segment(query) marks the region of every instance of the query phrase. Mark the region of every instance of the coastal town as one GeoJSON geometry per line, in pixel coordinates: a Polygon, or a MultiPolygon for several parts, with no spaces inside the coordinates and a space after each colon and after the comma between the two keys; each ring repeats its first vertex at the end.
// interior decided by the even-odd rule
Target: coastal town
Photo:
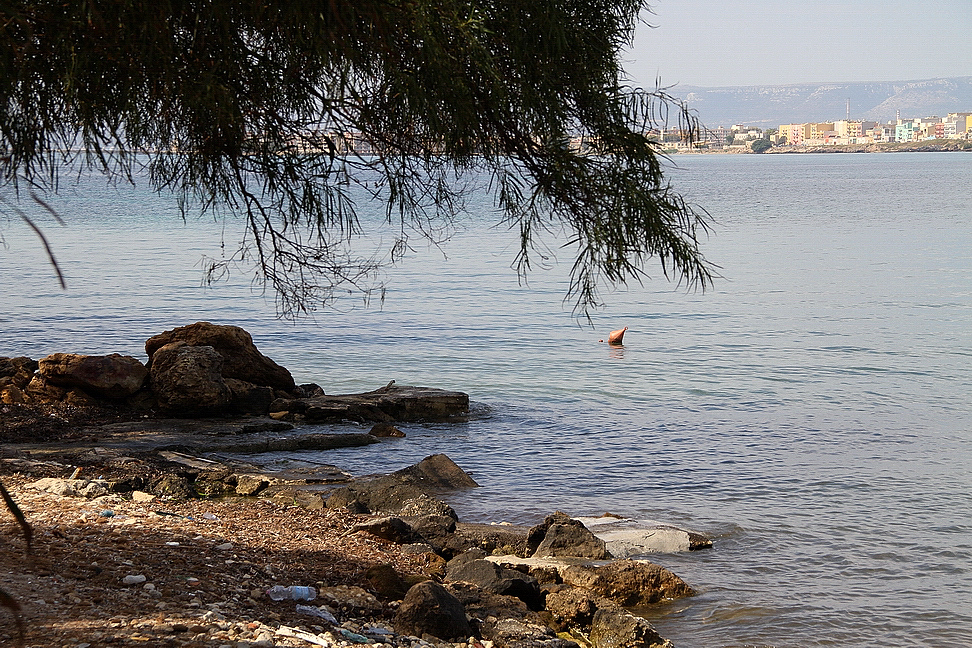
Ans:
{"type": "Polygon", "coordinates": [[[708,151],[763,152],[774,147],[785,147],[789,149],[818,147],[927,142],[938,140],[972,140],[972,112],[953,112],[944,117],[904,118],[899,117],[886,123],[849,119],[821,122],[781,124],[776,128],[765,129],[738,124],[727,127],[703,128],[692,137],[683,129],[665,129],[655,133],[662,143],[677,151],[708,151]]]}

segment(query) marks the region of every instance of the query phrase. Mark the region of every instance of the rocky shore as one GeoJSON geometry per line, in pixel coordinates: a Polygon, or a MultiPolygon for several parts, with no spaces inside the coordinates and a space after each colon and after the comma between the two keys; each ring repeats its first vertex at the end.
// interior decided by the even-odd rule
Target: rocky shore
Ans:
{"type": "Polygon", "coordinates": [[[457,417],[469,410],[465,393],[389,385],[365,394],[329,396],[317,385],[295,385],[288,371],[261,355],[243,329],[199,323],[150,338],[146,345],[148,365],[129,357],[56,354],[35,362],[26,358],[0,358],[0,478],[28,522],[31,534],[9,513],[0,517],[2,590],[12,595],[0,609],[0,645],[14,645],[22,633],[28,646],[166,645],[171,646],[415,646],[644,648],[671,645],[645,620],[627,611],[694,594],[690,585],[659,565],[623,557],[657,551],[693,550],[712,546],[705,537],[668,526],[634,534],[610,518],[583,523],[557,511],[533,528],[463,523],[442,497],[452,489],[477,487],[476,482],[444,455],[434,455],[413,466],[384,476],[355,479],[337,466],[318,466],[270,472],[247,462],[222,460],[217,453],[361,445],[398,433],[395,422],[457,417]],[[373,424],[372,434],[304,434],[301,422],[351,420],[373,424]],[[267,594],[275,586],[310,586],[311,600],[275,600],[267,594]]]}

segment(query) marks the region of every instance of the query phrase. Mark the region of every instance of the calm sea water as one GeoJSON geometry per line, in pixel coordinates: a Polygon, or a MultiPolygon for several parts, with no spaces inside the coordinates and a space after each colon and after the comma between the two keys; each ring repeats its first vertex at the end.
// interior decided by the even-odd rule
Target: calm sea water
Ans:
{"type": "Polygon", "coordinates": [[[260,349],[292,370],[299,382],[316,381],[332,394],[377,388],[390,380],[467,391],[477,414],[462,424],[403,426],[408,438],[360,449],[279,458],[331,462],[361,474],[398,469],[434,452],[446,452],[483,485],[449,500],[465,520],[532,523],[557,508],[579,516],[610,512],[678,524],[713,536],[713,550],[652,558],[687,579],[701,594],[644,613],[680,648],[855,646],[972,647],[972,155],[908,154],[677,157],[672,182],[711,212],[717,224],[705,249],[724,277],[706,294],[686,293],[660,278],[607,295],[608,306],[594,314],[594,329],[578,326],[563,303],[569,254],[521,287],[510,267],[516,240],[492,224],[485,205],[442,251],[421,248],[386,275],[388,299],[365,309],[353,296],[297,325],[281,321],[243,272],[212,288],[201,287],[201,256],[217,257],[237,240],[239,225],[203,219],[180,220],[173,200],[88,179],[52,202],[67,222],[62,228],[28,201],[21,206],[44,226],[67,277],[68,291],[61,292],[33,237],[8,207],[1,207],[0,292],[0,355],[122,352],[144,358],[143,340],[163,330],[200,320],[237,324],[251,331],[260,349]],[[621,325],[630,327],[622,349],[597,342],[621,325]]]}

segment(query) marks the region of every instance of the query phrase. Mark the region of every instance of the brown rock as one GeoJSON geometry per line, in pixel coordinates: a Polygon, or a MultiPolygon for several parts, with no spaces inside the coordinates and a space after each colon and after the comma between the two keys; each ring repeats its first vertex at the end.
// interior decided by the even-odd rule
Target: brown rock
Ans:
{"type": "Polygon", "coordinates": [[[64,400],[67,394],[68,390],[48,383],[41,375],[35,374],[24,391],[29,400],[54,401],[60,401],[64,400]]]}
{"type": "Polygon", "coordinates": [[[175,342],[155,350],[151,364],[151,384],[160,408],[177,414],[190,415],[201,413],[214,413],[224,410],[232,401],[232,393],[221,376],[223,358],[210,346],[188,346],[183,342],[175,342]]]}
{"type": "Polygon", "coordinates": [[[369,433],[373,436],[384,438],[403,438],[407,435],[395,426],[389,423],[376,423],[371,429],[369,433]]]}
{"type": "Polygon", "coordinates": [[[64,353],[55,353],[39,360],[39,373],[48,383],[66,388],[77,387],[92,395],[116,399],[128,397],[140,390],[148,373],[146,368],[137,358],[115,354],[99,356],[64,353]]]}
{"type": "Polygon", "coordinates": [[[660,636],[653,626],[647,620],[635,616],[624,610],[610,609],[601,609],[595,613],[589,637],[594,648],[673,648],[673,644],[660,636]]]}
{"type": "Polygon", "coordinates": [[[402,600],[405,596],[409,588],[405,581],[398,573],[392,565],[385,564],[372,566],[365,572],[365,576],[368,580],[375,592],[381,597],[390,600],[402,600]]]}
{"type": "Polygon", "coordinates": [[[656,564],[638,561],[619,560],[600,567],[571,566],[563,569],[561,573],[564,583],[591,590],[594,594],[611,600],[624,607],[634,607],[650,605],[668,599],[675,599],[695,595],[694,590],[674,573],[656,564]]]}
{"type": "Polygon", "coordinates": [[[255,495],[269,485],[268,481],[259,477],[250,475],[238,475],[235,491],[238,495],[245,496],[251,496],[255,495]]]}
{"type": "Polygon", "coordinates": [[[178,340],[190,346],[208,346],[214,348],[223,359],[222,375],[227,378],[233,378],[287,392],[293,392],[296,386],[292,376],[289,371],[261,353],[254,344],[249,333],[240,327],[224,325],[217,325],[206,322],[199,322],[167,331],[146,340],[145,347],[151,365],[154,361],[155,353],[164,346],[178,340]]]}
{"type": "Polygon", "coordinates": [[[571,587],[562,587],[556,591],[548,593],[545,600],[545,608],[551,615],[561,629],[576,627],[584,630],[589,628],[598,609],[606,604],[610,608],[618,607],[611,602],[602,599],[603,603],[600,607],[597,598],[589,590],[571,587]]]}

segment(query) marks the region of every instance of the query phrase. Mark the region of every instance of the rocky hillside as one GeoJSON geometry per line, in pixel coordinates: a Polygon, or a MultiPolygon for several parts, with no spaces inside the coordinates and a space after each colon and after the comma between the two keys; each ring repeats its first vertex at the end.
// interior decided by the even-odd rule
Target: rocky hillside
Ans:
{"type": "Polygon", "coordinates": [[[690,108],[696,112],[707,127],[725,126],[740,123],[762,127],[774,127],[782,123],[798,123],[814,121],[828,121],[846,118],[849,99],[851,119],[886,121],[894,119],[898,110],[902,117],[944,116],[950,112],[972,112],[972,76],[895,82],[807,84],[764,86],[741,86],[712,88],[677,86],[671,89],[670,93],[688,102],[690,108]]]}

